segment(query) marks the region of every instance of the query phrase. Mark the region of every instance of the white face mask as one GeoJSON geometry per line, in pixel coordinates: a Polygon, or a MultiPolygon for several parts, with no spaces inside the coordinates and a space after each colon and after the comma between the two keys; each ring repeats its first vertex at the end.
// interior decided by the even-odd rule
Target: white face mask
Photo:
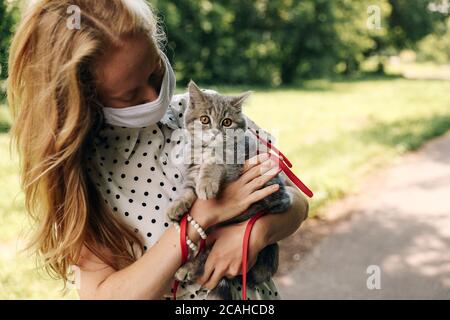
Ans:
{"type": "Polygon", "coordinates": [[[165,71],[159,96],[155,101],[135,106],[123,108],[103,108],[104,116],[106,123],[117,126],[132,128],[139,128],[154,125],[163,118],[173,97],[176,86],[176,80],[174,72],[168,59],[163,52],[160,52],[162,58],[165,65],[165,71]]]}

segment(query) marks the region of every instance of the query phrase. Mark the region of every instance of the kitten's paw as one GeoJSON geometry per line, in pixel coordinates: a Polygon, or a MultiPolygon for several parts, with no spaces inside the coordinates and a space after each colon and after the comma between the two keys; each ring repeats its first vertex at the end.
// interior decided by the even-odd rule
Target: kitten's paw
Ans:
{"type": "Polygon", "coordinates": [[[175,200],[175,201],[171,207],[167,210],[167,215],[170,220],[176,222],[180,221],[183,216],[190,208],[190,203],[187,202],[182,200],[175,200]]]}
{"type": "Polygon", "coordinates": [[[232,297],[230,285],[229,281],[226,279],[222,279],[215,288],[211,291],[209,293],[207,297],[208,300],[232,300],[232,297]]]}
{"type": "Polygon", "coordinates": [[[197,197],[203,200],[206,200],[214,198],[218,195],[220,186],[219,182],[215,181],[211,182],[201,182],[197,185],[196,190],[197,197]]]}
{"type": "Polygon", "coordinates": [[[175,274],[175,277],[178,281],[183,282],[192,282],[196,279],[195,277],[195,273],[192,267],[188,264],[185,265],[179,268],[175,274]]]}

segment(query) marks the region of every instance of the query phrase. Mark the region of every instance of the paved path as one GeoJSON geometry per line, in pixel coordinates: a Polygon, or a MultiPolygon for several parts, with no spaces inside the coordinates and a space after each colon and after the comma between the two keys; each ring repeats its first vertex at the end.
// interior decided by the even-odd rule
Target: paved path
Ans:
{"type": "Polygon", "coordinates": [[[297,265],[284,276],[276,278],[283,299],[450,299],[450,133],[444,136],[428,143],[418,152],[405,156],[393,165],[378,173],[361,195],[349,218],[336,224],[330,233],[299,261],[297,265]],[[367,269],[371,264],[380,267],[380,289],[368,290],[367,285],[367,269]]]}

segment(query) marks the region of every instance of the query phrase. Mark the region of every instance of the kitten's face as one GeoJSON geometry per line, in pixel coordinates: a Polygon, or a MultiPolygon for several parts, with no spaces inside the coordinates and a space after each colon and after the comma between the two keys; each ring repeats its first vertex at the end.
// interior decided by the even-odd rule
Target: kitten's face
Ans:
{"type": "Polygon", "coordinates": [[[189,85],[189,105],[185,114],[185,126],[193,138],[200,138],[204,145],[211,143],[213,141],[224,138],[227,130],[236,130],[240,129],[245,131],[246,127],[246,122],[242,112],[242,105],[251,92],[247,92],[238,96],[226,96],[215,93],[205,92],[199,89],[192,80],[189,85]]]}

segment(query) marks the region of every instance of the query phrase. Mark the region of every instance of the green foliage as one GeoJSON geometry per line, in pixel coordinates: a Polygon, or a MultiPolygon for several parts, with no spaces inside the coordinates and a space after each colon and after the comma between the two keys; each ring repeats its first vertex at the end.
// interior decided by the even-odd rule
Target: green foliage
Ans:
{"type": "Polygon", "coordinates": [[[10,43],[16,19],[17,11],[16,7],[11,7],[6,0],[0,0],[0,80],[6,79],[8,72],[7,70],[8,54],[10,43]]]}
{"type": "MultiPolygon", "coordinates": [[[[338,74],[351,74],[359,71],[361,63],[371,56],[387,56],[402,48],[414,46],[418,41],[437,30],[442,24],[444,14],[428,11],[429,4],[437,0],[290,0],[149,0],[158,11],[163,25],[168,35],[168,56],[175,64],[178,79],[183,86],[192,78],[203,84],[216,84],[235,85],[244,84],[277,86],[283,84],[294,84],[302,79],[326,77],[338,74]],[[381,28],[371,29],[367,26],[371,6],[379,7],[381,15],[381,28]]],[[[0,60],[4,70],[12,26],[16,15],[12,9],[7,9],[8,0],[0,0],[0,36],[0,60]]]]}
{"type": "Polygon", "coordinates": [[[445,15],[438,12],[431,12],[429,9],[430,4],[439,2],[435,0],[389,0],[392,7],[392,13],[389,18],[390,35],[390,39],[395,46],[401,48],[413,48],[417,42],[429,34],[435,31],[437,27],[445,21],[445,15]]]}
{"type": "Polygon", "coordinates": [[[1,104],[0,105],[0,134],[3,133],[5,133],[9,131],[11,126],[11,117],[9,112],[6,106],[1,104]]]}
{"type": "Polygon", "coordinates": [[[419,60],[426,61],[430,61],[435,62],[441,64],[450,64],[450,18],[448,18],[445,26],[439,32],[428,35],[423,40],[419,42],[418,47],[418,56],[419,60]]]}
{"type": "Polygon", "coordinates": [[[241,84],[246,83],[268,85],[291,84],[300,79],[328,76],[338,73],[350,74],[358,71],[361,63],[369,56],[376,54],[385,54],[390,49],[399,49],[414,43],[435,30],[436,26],[442,19],[442,14],[431,13],[427,8],[431,0],[404,1],[400,0],[333,0],[194,0],[159,0],[152,3],[158,8],[168,35],[169,56],[175,60],[178,79],[185,85],[191,78],[206,84],[222,83],[227,84],[241,84]],[[367,27],[367,21],[370,17],[368,7],[375,5],[381,10],[381,28],[373,30],[367,27]]]}

